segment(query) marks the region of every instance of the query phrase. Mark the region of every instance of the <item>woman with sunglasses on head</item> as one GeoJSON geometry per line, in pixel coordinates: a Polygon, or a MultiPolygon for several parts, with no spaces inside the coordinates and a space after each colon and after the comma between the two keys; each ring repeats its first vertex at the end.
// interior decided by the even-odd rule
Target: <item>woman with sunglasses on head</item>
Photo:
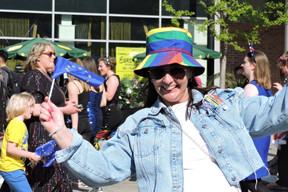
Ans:
{"type": "MultiPolygon", "coordinates": [[[[249,52],[245,56],[243,64],[241,65],[243,69],[243,75],[248,78],[249,82],[244,88],[246,93],[246,97],[251,97],[259,96],[272,97],[271,85],[270,72],[270,68],[269,61],[265,53],[255,50],[254,52],[254,48],[251,48],[249,52]]],[[[269,188],[261,182],[261,178],[265,177],[265,176],[269,175],[268,166],[268,162],[267,162],[271,136],[269,135],[267,136],[261,137],[253,139],[253,142],[261,158],[265,165],[265,166],[260,169],[255,173],[252,174],[246,178],[240,183],[242,192],[248,192],[248,189],[253,192],[270,192],[269,188]],[[254,187],[257,181],[257,188],[254,187]]]]}
{"type": "Polygon", "coordinates": [[[100,130],[96,135],[94,139],[94,144],[95,148],[99,150],[100,148],[99,142],[102,138],[106,139],[110,139],[111,135],[118,127],[122,122],[123,115],[121,110],[118,104],[120,92],[120,78],[119,76],[115,74],[116,66],[116,62],[114,58],[112,57],[104,57],[99,59],[99,65],[98,69],[100,73],[100,75],[106,78],[104,84],[105,90],[104,97],[106,97],[107,102],[106,106],[103,110],[103,119],[102,126],[100,130]]]}
{"type": "Polygon", "coordinates": [[[241,191],[239,182],[260,168],[264,165],[254,145],[251,137],[260,137],[288,129],[288,107],[287,103],[288,91],[287,85],[273,97],[246,97],[243,88],[229,89],[199,88],[192,77],[200,75],[204,72],[204,68],[192,57],[192,36],[186,29],[166,27],[151,30],[147,33],[146,56],[142,63],[134,70],[137,75],[148,78],[145,107],[127,118],[123,124],[118,128],[114,137],[104,143],[100,151],[95,151],[89,142],[84,141],[75,131],[60,127],[64,126],[63,115],[52,102],[43,102],[40,118],[46,130],[53,135],[53,137],[61,150],[56,152],[56,160],[66,166],[90,186],[101,186],[114,184],[136,174],[139,192],[158,192],[169,191],[180,192],[201,191],[205,192],[216,191],[234,192],[241,191]]]}
{"type": "MultiPolygon", "coordinates": [[[[30,151],[34,151],[39,146],[51,140],[48,133],[46,132],[41,124],[39,119],[41,104],[46,96],[48,96],[52,82],[50,75],[54,70],[54,61],[56,57],[55,53],[55,49],[51,43],[47,42],[43,43],[38,43],[32,46],[29,53],[24,70],[26,72],[21,85],[21,92],[25,91],[31,93],[35,100],[35,104],[32,118],[25,122],[28,128],[29,134],[28,146],[30,151]]],[[[33,191],[41,191],[45,192],[54,191],[72,191],[72,186],[70,181],[67,176],[67,174],[62,165],[55,162],[49,167],[42,167],[45,162],[45,158],[44,161],[40,162],[34,167],[28,166],[26,170],[27,174],[27,177],[33,191]]],[[[55,84],[52,92],[51,101],[65,114],[71,114],[81,111],[75,107],[74,108],[75,103],[66,101],[65,94],[57,84],[55,84]]]]}

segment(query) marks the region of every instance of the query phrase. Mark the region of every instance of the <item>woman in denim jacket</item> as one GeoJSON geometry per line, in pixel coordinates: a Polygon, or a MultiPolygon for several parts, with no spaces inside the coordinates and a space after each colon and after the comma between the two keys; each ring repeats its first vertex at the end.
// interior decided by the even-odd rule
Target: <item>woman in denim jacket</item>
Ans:
{"type": "Polygon", "coordinates": [[[85,183],[94,187],[114,184],[122,181],[136,173],[139,191],[143,192],[184,191],[241,191],[239,182],[256,171],[264,165],[253,144],[252,137],[259,137],[281,131],[287,130],[288,116],[288,108],[286,98],[288,92],[287,85],[273,97],[245,97],[245,93],[242,88],[230,89],[211,89],[197,88],[194,82],[194,77],[204,73],[204,68],[192,58],[192,38],[190,32],[179,28],[168,27],[151,30],[147,35],[146,59],[134,70],[136,74],[148,78],[149,83],[145,108],[128,117],[118,129],[115,136],[104,144],[100,151],[96,151],[92,145],[82,139],[82,137],[73,130],[65,128],[63,118],[60,111],[48,99],[43,103],[40,118],[45,128],[56,141],[61,150],[56,152],[56,160],[63,164],[85,183]]]}

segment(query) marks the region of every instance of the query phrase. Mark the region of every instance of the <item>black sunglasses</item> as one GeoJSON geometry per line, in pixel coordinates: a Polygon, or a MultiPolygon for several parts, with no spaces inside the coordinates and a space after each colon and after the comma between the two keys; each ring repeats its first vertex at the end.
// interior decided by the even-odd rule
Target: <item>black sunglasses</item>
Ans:
{"type": "Polygon", "coordinates": [[[161,79],[162,78],[168,73],[175,79],[182,79],[184,78],[186,73],[186,69],[184,68],[178,67],[174,67],[167,69],[156,67],[155,68],[151,68],[148,72],[149,72],[151,78],[157,80],[161,79]]]}

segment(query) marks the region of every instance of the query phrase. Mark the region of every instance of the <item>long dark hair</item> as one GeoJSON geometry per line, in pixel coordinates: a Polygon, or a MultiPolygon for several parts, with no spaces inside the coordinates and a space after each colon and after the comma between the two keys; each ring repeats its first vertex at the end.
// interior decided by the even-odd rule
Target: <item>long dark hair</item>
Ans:
{"type": "MultiPolygon", "coordinates": [[[[198,85],[194,77],[191,77],[188,82],[188,84],[187,86],[190,91],[188,91],[189,95],[189,99],[190,98],[187,105],[186,114],[186,119],[190,119],[189,118],[191,114],[191,109],[189,114],[189,108],[192,108],[192,106],[195,106],[198,110],[202,103],[201,101],[197,103],[193,103],[193,98],[191,90],[194,89],[198,90],[198,91],[204,95],[208,93],[209,91],[218,88],[215,86],[211,86],[203,88],[198,86],[198,85]]],[[[148,77],[148,81],[146,83],[144,87],[144,92],[143,90],[144,96],[144,107],[151,107],[156,101],[159,95],[155,89],[154,85],[152,82],[150,77],[148,77]]]]}

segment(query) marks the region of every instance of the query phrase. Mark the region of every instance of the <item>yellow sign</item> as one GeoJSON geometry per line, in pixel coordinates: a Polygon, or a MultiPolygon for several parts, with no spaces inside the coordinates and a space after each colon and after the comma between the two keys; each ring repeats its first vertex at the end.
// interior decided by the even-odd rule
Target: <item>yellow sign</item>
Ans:
{"type": "Polygon", "coordinates": [[[130,47],[116,47],[116,74],[120,76],[121,79],[127,78],[131,80],[137,76],[134,74],[134,70],[139,63],[136,63],[133,59],[134,56],[140,53],[141,53],[145,52],[146,48],[130,47]]]}

